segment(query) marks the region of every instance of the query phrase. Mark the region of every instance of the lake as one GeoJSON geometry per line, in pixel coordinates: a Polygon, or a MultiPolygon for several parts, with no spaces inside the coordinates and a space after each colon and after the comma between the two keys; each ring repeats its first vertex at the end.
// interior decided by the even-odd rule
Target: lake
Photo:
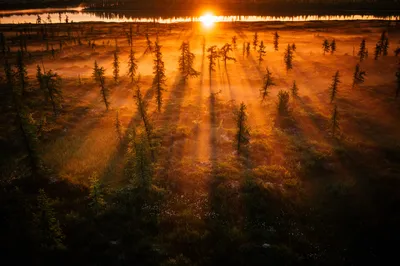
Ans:
{"type": "MultiPolygon", "coordinates": [[[[138,12],[133,11],[131,15],[126,15],[127,12],[84,11],[82,8],[77,8],[57,9],[51,8],[49,9],[15,10],[7,11],[0,11],[0,24],[10,24],[37,23],[38,16],[40,16],[41,23],[55,23],[78,22],[143,22],[171,23],[192,22],[201,22],[205,15],[191,16],[180,15],[178,16],[143,16],[138,12]]],[[[399,16],[387,16],[356,14],[345,14],[341,15],[305,15],[283,16],[276,16],[248,15],[244,16],[236,15],[211,15],[214,22],[278,22],[282,21],[291,22],[318,21],[328,21],[377,20],[394,21],[399,20],[399,16]]]]}

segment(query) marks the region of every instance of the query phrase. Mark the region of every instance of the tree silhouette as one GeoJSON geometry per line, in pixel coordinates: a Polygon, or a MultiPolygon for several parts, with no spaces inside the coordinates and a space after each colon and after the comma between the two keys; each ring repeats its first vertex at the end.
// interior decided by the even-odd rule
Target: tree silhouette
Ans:
{"type": "Polygon", "coordinates": [[[332,136],[335,136],[336,132],[336,131],[340,129],[339,126],[339,117],[336,104],[335,103],[333,110],[332,109],[331,122],[331,126],[332,136]]]}
{"type": "Polygon", "coordinates": [[[259,66],[263,60],[263,56],[264,57],[266,53],[265,48],[266,48],[263,41],[261,41],[259,48],[259,50],[257,51],[259,54],[259,66]]]}
{"type": "Polygon", "coordinates": [[[42,75],[42,85],[44,89],[47,93],[47,97],[45,98],[49,99],[52,106],[53,111],[53,115],[56,117],[58,113],[61,108],[61,103],[63,99],[62,94],[61,86],[62,84],[62,80],[60,76],[56,73],[51,70],[48,71],[42,75]]]}
{"type": "Polygon", "coordinates": [[[236,62],[236,59],[233,57],[228,56],[229,52],[233,51],[232,48],[231,44],[226,43],[219,51],[219,57],[222,57],[224,64],[226,70],[227,62],[229,60],[236,62]]]}
{"type": "Polygon", "coordinates": [[[234,51],[235,50],[237,49],[237,37],[235,36],[232,37],[232,43],[234,51]]]}
{"type": "Polygon", "coordinates": [[[162,96],[162,92],[166,90],[165,89],[164,87],[166,84],[165,68],[163,59],[162,58],[161,46],[159,45],[158,41],[156,41],[155,46],[154,57],[155,57],[153,61],[154,62],[153,71],[154,76],[155,74],[153,81],[153,85],[155,88],[156,92],[156,96],[157,108],[160,113],[161,110],[162,103],[163,101],[162,96]]]}
{"type": "Polygon", "coordinates": [[[332,78],[332,83],[330,87],[330,102],[332,103],[335,98],[338,91],[338,86],[340,83],[340,79],[339,81],[340,75],[339,77],[339,72],[338,70],[332,78]]]}
{"type": "Polygon", "coordinates": [[[38,237],[40,240],[41,248],[48,250],[61,249],[65,249],[63,242],[65,237],[61,229],[60,224],[55,215],[54,209],[51,205],[50,200],[47,196],[43,189],[40,189],[37,198],[37,210],[34,216],[34,222],[38,230],[38,237]]]}
{"type": "Polygon", "coordinates": [[[322,46],[323,48],[323,53],[324,55],[330,51],[330,45],[328,40],[326,38],[323,42],[322,46]]]}
{"type": "Polygon", "coordinates": [[[395,56],[397,57],[400,53],[400,47],[397,47],[394,51],[395,56]]]}
{"type": "Polygon", "coordinates": [[[330,45],[330,50],[332,55],[336,50],[336,43],[335,39],[333,39],[330,45]]]}
{"type": "Polygon", "coordinates": [[[215,71],[216,60],[219,56],[218,52],[217,51],[217,47],[215,45],[208,48],[207,51],[209,54],[207,57],[209,61],[209,71],[210,83],[211,85],[212,72],[215,71]]]}
{"type": "Polygon", "coordinates": [[[381,49],[383,56],[387,56],[388,52],[389,44],[389,40],[387,34],[386,30],[385,32],[384,30],[381,35],[381,37],[379,41],[379,43],[381,47],[381,49]]]}
{"type": "Polygon", "coordinates": [[[131,46],[130,51],[130,52],[128,60],[128,75],[131,81],[131,83],[133,83],[135,79],[137,70],[138,68],[137,61],[135,57],[135,54],[131,46]]]}
{"type": "Polygon", "coordinates": [[[296,46],[294,42],[291,46],[292,51],[295,52],[296,52],[297,47],[296,46]]]}
{"type": "Polygon", "coordinates": [[[278,114],[284,116],[289,114],[289,92],[282,90],[280,90],[278,94],[278,102],[277,104],[278,114]]]}
{"type": "Polygon", "coordinates": [[[147,54],[153,52],[153,44],[151,40],[150,41],[149,36],[147,32],[145,36],[146,38],[146,49],[144,53],[145,54],[147,54]]]}
{"type": "Polygon", "coordinates": [[[292,98],[294,99],[298,98],[298,87],[295,80],[294,82],[293,80],[293,84],[291,90],[292,98]]]}
{"type": "Polygon", "coordinates": [[[250,44],[248,41],[246,49],[246,55],[247,57],[250,56],[250,44]]]}
{"type": "Polygon", "coordinates": [[[185,80],[186,80],[190,77],[196,77],[200,74],[193,67],[195,57],[194,53],[190,52],[190,46],[189,42],[182,42],[181,46],[180,47],[181,55],[179,58],[179,69],[185,80]]]}
{"type": "Polygon", "coordinates": [[[365,39],[363,39],[360,44],[360,48],[358,53],[358,57],[359,57],[361,63],[366,57],[367,55],[366,47],[366,43],[365,39]]]}
{"type": "Polygon", "coordinates": [[[248,128],[247,121],[247,114],[246,109],[247,109],[246,105],[242,102],[239,107],[235,112],[235,116],[237,127],[237,131],[235,136],[238,155],[242,150],[243,146],[248,144],[250,139],[249,126],[248,128]]]}
{"type": "Polygon", "coordinates": [[[274,34],[274,38],[273,42],[275,51],[278,51],[279,39],[280,37],[278,33],[276,31],[274,34]]]}
{"type": "Polygon", "coordinates": [[[121,123],[119,117],[119,111],[117,111],[116,114],[115,125],[115,129],[120,143],[122,140],[122,128],[121,123]]]}
{"type": "Polygon", "coordinates": [[[102,67],[98,67],[98,65],[96,61],[95,60],[94,66],[93,73],[92,75],[95,81],[99,84],[100,88],[101,95],[107,111],[109,108],[109,104],[110,104],[108,99],[109,95],[109,91],[107,87],[106,89],[105,82],[105,69],[102,67]]]}
{"type": "Polygon", "coordinates": [[[119,68],[120,62],[119,64],[119,59],[117,51],[114,51],[113,69],[113,75],[114,81],[117,85],[119,78],[119,68]]]}
{"type": "Polygon", "coordinates": [[[264,76],[264,80],[262,88],[260,89],[261,101],[262,102],[264,102],[269,93],[269,88],[272,86],[276,86],[276,85],[273,80],[272,74],[267,67],[267,72],[264,76]]]}
{"type": "Polygon", "coordinates": [[[287,48],[286,48],[284,56],[284,60],[287,72],[293,68],[293,51],[291,49],[290,45],[288,44],[287,48]]]}
{"type": "Polygon", "coordinates": [[[396,79],[397,87],[395,96],[396,100],[400,94],[400,65],[398,65],[398,70],[396,72],[395,77],[396,75],[396,79]]]}
{"type": "Polygon", "coordinates": [[[355,86],[364,82],[365,78],[366,72],[361,70],[359,65],[358,63],[355,67],[355,70],[353,76],[353,81],[352,88],[354,89],[355,86]]]}
{"type": "Polygon", "coordinates": [[[6,58],[4,65],[4,69],[8,88],[12,96],[12,100],[13,106],[16,112],[16,121],[22,135],[25,148],[28,155],[29,162],[33,176],[36,176],[39,168],[39,162],[36,151],[35,147],[36,141],[36,136],[33,129],[29,118],[29,114],[27,114],[26,109],[23,105],[21,99],[21,94],[16,91],[16,87],[14,78],[15,74],[11,66],[6,58]]]}
{"type": "Polygon", "coordinates": [[[253,38],[253,49],[256,50],[258,45],[258,34],[256,31],[253,38]]]}
{"type": "Polygon", "coordinates": [[[151,123],[150,125],[150,120],[147,113],[147,103],[145,102],[141,93],[140,84],[140,75],[137,82],[136,83],[136,89],[134,93],[134,97],[138,111],[139,114],[143,122],[146,135],[150,149],[152,159],[154,160],[154,152],[152,139],[153,135],[153,131],[151,123]]]}
{"type": "Polygon", "coordinates": [[[152,164],[150,156],[151,156],[151,152],[149,152],[149,146],[145,137],[142,134],[137,140],[136,137],[133,141],[133,145],[134,155],[128,162],[129,169],[131,174],[130,178],[136,182],[140,188],[144,189],[148,189],[151,183],[151,179],[153,170],[152,164]]]}
{"type": "Polygon", "coordinates": [[[16,69],[17,71],[16,72],[17,80],[19,84],[21,90],[22,96],[26,91],[26,89],[28,85],[28,81],[27,83],[28,78],[26,66],[24,62],[22,53],[19,49],[17,53],[16,69]]]}
{"type": "Polygon", "coordinates": [[[103,186],[101,182],[97,177],[97,175],[95,172],[89,179],[90,184],[89,189],[89,207],[91,208],[95,215],[99,215],[102,210],[103,209],[105,204],[104,195],[104,190],[103,186]]]}
{"type": "Polygon", "coordinates": [[[376,61],[381,54],[382,52],[382,47],[378,42],[375,47],[374,56],[374,58],[376,61]]]}

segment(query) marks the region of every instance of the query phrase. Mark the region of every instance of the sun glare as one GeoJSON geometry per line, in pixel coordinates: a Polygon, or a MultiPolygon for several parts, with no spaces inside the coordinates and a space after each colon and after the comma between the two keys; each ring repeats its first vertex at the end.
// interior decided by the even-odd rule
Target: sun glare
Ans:
{"type": "Polygon", "coordinates": [[[202,23],[204,27],[209,28],[211,28],[214,24],[216,20],[216,17],[211,13],[207,13],[205,14],[199,18],[200,22],[202,23]]]}

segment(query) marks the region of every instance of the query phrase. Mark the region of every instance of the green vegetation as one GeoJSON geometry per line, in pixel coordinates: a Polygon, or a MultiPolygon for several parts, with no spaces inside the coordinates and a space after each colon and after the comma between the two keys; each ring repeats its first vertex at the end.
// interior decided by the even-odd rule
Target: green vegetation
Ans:
{"type": "Polygon", "coordinates": [[[247,124],[247,116],[246,109],[247,109],[246,105],[242,102],[239,107],[235,112],[235,116],[237,127],[237,131],[235,136],[236,142],[236,149],[238,153],[239,154],[240,154],[244,146],[248,144],[250,140],[250,132],[249,128],[247,124]]]}

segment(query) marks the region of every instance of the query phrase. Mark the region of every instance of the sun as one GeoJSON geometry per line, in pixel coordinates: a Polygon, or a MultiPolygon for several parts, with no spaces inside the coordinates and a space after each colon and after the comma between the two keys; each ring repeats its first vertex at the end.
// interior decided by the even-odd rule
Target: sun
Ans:
{"type": "Polygon", "coordinates": [[[199,20],[203,25],[203,26],[207,28],[211,28],[214,24],[216,22],[216,18],[212,13],[208,12],[199,18],[199,20]]]}

